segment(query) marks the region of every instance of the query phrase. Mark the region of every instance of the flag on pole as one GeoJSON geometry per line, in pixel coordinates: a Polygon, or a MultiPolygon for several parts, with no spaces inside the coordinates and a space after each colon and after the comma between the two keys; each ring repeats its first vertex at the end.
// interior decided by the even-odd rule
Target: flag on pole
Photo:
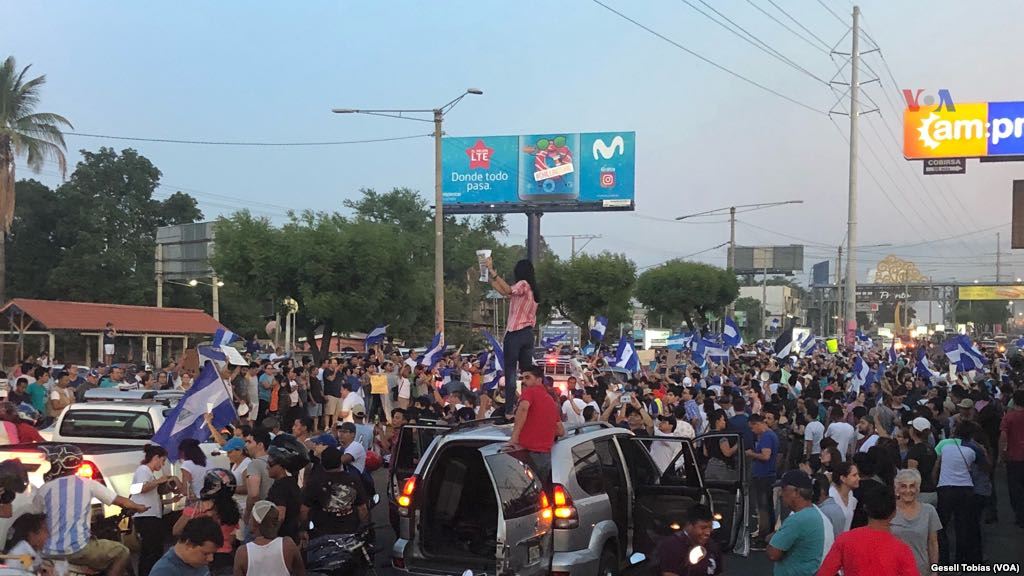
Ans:
{"type": "Polygon", "coordinates": [[[213,340],[213,346],[220,347],[229,345],[233,342],[242,340],[242,338],[236,335],[236,334],[225,328],[218,328],[215,332],[213,340]]]}
{"type": "Polygon", "coordinates": [[[480,366],[481,374],[481,389],[486,391],[492,389],[499,382],[501,374],[499,367],[496,353],[492,352],[485,352],[481,354],[480,366]]]}
{"type": "Polygon", "coordinates": [[[943,345],[944,351],[951,364],[955,364],[958,371],[965,372],[981,369],[984,365],[986,360],[980,351],[975,348],[968,336],[961,334],[947,340],[943,345]]]}
{"type": "Polygon", "coordinates": [[[870,366],[858,355],[854,360],[852,380],[853,385],[852,390],[854,394],[858,394],[862,388],[866,386],[871,382],[867,382],[871,376],[870,366]]]}
{"type": "Polygon", "coordinates": [[[502,346],[486,329],[481,331],[490,345],[494,354],[494,361],[499,372],[504,370],[503,366],[504,358],[502,346]]]}
{"type": "Polygon", "coordinates": [[[817,343],[814,337],[813,332],[808,332],[804,337],[800,339],[799,350],[802,355],[808,355],[812,353],[817,345],[817,343]]]}
{"type": "Polygon", "coordinates": [[[932,368],[925,352],[924,346],[918,349],[917,358],[915,365],[915,374],[929,381],[937,378],[941,375],[932,368]]]}
{"type": "Polygon", "coordinates": [[[693,335],[689,333],[676,333],[669,336],[666,343],[666,347],[671,350],[680,350],[689,347],[693,335]]]}
{"type": "Polygon", "coordinates": [[[792,335],[793,331],[791,330],[783,330],[775,342],[773,347],[776,357],[781,358],[787,357],[792,353],[793,343],[792,335]]]}
{"type": "Polygon", "coordinates": [[[895,349],[895,345],[896,339],[895,341],[895,337],[892,342],[888,351],[888,363],[891,365],[896,365],[898,357],[897,353],[895,349]]]}
{"type": "Polygon", "coordinates": [[[726,346],[733,347],[739,346],[743,344],[743,340],[738,326],[732,317],[726,317],[723,333],[723,341],[726,346]]]}
{"type": "Polygon", "coordinates": [[[707,339],[702,339],[700,342],[700,349],[701,355],[705,360],[720,364],[727,362],[729,358],[729,354],[728,349],[724,348],[717,342],[707,339]]]}
{"type": "Polygon", "coordinates": [[[547,348],[547,347],[551,347],[563,340],[568,336],[568,332],[563,332],[547,338],[542,340],[542,345],[547,348]]]}
{"type": "Polygon", "coordinates": [[[443,333],[437,332],[421,358],[420,363],[422,365],[432,369],[440,360],[442,358],[445,346],[444,343],[443,333]]]}
{"type": "Polygon", "coordinates": [[[205,364],[199,375],[177,404],[166,416],[163,425],[152,437],[152,442],[165,448],[171,461],[177,460],[179,443],[184,439],[190,438],[203,442],[211,436],[203,418],[206,413],[213,413],[213,425],[218,429],[230,423],[237,417],[228,386],[220,377],[213,362],[205,364]]]}
{"type": "Polygon", "coordinates": [[[385,339],[386,335],[387,325],[379,325],[371,330],[367,335],[365,339],[365,344],[367,348],[371,345],[381,342],[385,339]]]}
{"type": "Polygon", "coordinates": [[[601,342],[606,334],[608,321],[606,317],[598,316],[595,321],[595,323],[590,332],[591,340],[595,342],[601,342]]]}
{"type": "Polygon", "coordinates": [[[632,373],[638,373],[640,368],[639,363],[639,358],[633,343],[624,335],[620,340],[616,354],[615,366],[625,369],[632,373]]]}

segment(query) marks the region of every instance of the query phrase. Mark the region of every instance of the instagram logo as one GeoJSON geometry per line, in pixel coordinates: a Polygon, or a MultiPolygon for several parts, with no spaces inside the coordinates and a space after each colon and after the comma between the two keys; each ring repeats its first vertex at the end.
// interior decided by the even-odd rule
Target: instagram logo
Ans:
{"type": "Polygon", "coordinates": [[[614,188],[616,184],[616,176],[614,168],[601,168],[599,184],[603,188],[614,188]]]}

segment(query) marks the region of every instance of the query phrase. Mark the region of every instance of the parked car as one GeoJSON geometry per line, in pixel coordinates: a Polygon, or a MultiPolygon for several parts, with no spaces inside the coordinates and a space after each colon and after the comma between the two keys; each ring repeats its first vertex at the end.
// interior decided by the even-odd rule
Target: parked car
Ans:
{"type": "Polygon", "coordinates": [[[742,443],[737,434],[711,434],[693,440],[669,437],[642,438],[625,429],[598,422],[568,427],[566,436],[557,440],[551,452],[551,484],[545,487],[527,453],[512,449],[508,444],[512,426],[485,421],[452,428],[440,426],[406,426],[401,429],[390,472],[388,495],[397,520],[399,536],[392,550],[392,566],[412,574],[481,573],[497,576],[547,574],[581,575],[618,573],[628,569],[647,570],[656,565],[658,544],[686,524],[685,512],[697,501],[711,506],[720,527],[715,534],[724,551],[750,546],[746,532],[747,502],[743,458],[738,458],[729,476],[706,481],[704,445],[711,442],[742,443]],[[651,457],[655,449],[661,458],[651,457]]]}
{"type": "MultiPolygon", "coordinates": [[[[182,392],[164,391],[119,391],[115,389],[93,389],[86,393],[87,402],[71,404],[64,409],[51,428],[45,431],[51,440],[45,444],[75,444],[84,451],[84,462],[77,474],[96,480],[123,496],[128,496],[133,475],[143,458],[143,446],[151,441],[153,435],[163,424],[166,416],[181,397],[182,392]]],[[[30,509],[33,489],[43,484],[43,475],[49,468],[37,442],[0,446],[0,461],[16,458],[28,467],[30,488],[25,493],[18,495],[13,503],[14,513],[12,519],[0,519],[0,542],[5,541],[7,531],[14,519],[30,509]]],[[[211,467],[230,467],[227,458],[215,442],[201,444],[211,467]]],[[[93,521],[120,513],[119,507],[104,507],[99,501],[93,500],[93,521]]],[[[178,463],[168,464],[164,471],[168,474],[178,474],[178,463]]]]}

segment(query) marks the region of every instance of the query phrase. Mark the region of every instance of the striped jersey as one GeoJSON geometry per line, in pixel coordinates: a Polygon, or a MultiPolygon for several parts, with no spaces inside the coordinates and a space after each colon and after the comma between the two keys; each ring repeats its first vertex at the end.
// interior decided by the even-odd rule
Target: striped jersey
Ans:
{"type": "Polygon", "coordinates": [[[507,332],[513,332],[525,328],[535,326],[536,320],[537,302],[535,302],[533,293],[529,283],[524,280],[520,280],[511,287],[511,294],[507,326],[507,332]]]}
{"type": "Polygon", "coordinates": [[[96,498],[105,505],[111,505],[117,496],[110,488],[93,480],[72,475],[58,478],[45,483],[35,492],[34,503],[46,514],[50,536],[43,549],[43,554],[49,556],[66,556],[81,551],[90,541],[91,504],[92,498],[96,498]]]}

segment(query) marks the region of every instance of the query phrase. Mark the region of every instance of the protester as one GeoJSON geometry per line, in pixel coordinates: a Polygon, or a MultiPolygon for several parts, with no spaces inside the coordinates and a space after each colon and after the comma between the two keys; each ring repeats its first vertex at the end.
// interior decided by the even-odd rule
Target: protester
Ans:
{"type": "Polygon", "coordinates": [[[530,260],[524,259],[517,262],[514,269],[514,282],[510,286],[494,269],[493,263],[488,256],[485,264],[489,272],[492,287],[502,295],[510,298],[508,317],[506,324],[506,332],[503,343],[504,360],[503,365],[505,380],[504,397],[506,401],[506,416],[511,417],[515,408],[517,373],[533,366],[534,331],[538,304],[541,300],[536,281],[533,264],[530,260]]]}
{"type": "Polygon", "coordinates": [[[210,576],[208,566],[213,562],[216,551],[224,545],[222,529],[215,520],[207,516],[201,516],[188,520],[179,532],[175,545],[170,548],[156,564],[150,572],[150,576],[210,576]]]}
{"type": "Polygon", "coordinates": [[[713,522],[711,509],[702,504],[694,504],[687,511],[685,524],[682,529],[663,539],[658,547],[659,576],[715,576],[723,573],[724,567],[722,554],[715,540],[711,538],[713,522]],[[691,561],[691,549],[697,546],[703,547],[706,551],[700,559],[695,562],[691,561]]]}
{"type": "Polygon", "coordinates": [[[147,510],[135,514],[134,524],[141,546],[139,554],[138,568],[139,576],[147,576],[152,568],[164,553],[164,541],[166,534],[166,528],[163,519],[163,504],[161,492],[177,486],[177,479],[171,475],[162,475],[158,478],[156,473],[161,472],[167,461],[167,451],[159,445],[148,444],[143,447],[144,457],[132,478],[132,485],[141,485],[137,493],[130,496],[131,500],[142,506],[147,506],[147,510]]]}
{"type": "Polygon", "coordinates": [[[863,502],[868,516],[868,526],[854,529],[841,535],[837,538],[817,571],[817,576],[836,576],[841,570],[844,576],[917,576],[919,572],[910,548],[891,533],[890,525],[896,510],[895,494],[884,487],[873,487],[864,494],[863,502]]]}
{"type": "Polygon", "coordinates": [[[797,469],[785,473],[780,481],[782,501],[785,507],[791,511],[783,522],[781,527],[771,538],[766,549],[766,555],[774,564],[772,573],[776,576],[808,576],[814,574],[818,568],[833,539],[833,531],[831,523],[813,504],[814,495],[812,481],[807,475],[797,469]]]}
{"type": "Polygon", "coordinates": [[[297,544],[292,538],[279,535],[282,519],[280,507],[269,501],[261,500],[253,505],[249,529],[254,536],[254,540],[239,548],[234,559],[234,576],[246,576],[281,575],[302,576],[306,574],[301,552],[297,544]]]}
{"type": "Polygon", "coordinates": [[[928,574],[932,571],[930,566],[939,562],[938,532],[942,527],[938,514],[933,506],[920,500],[919,495],[922,482],[921,474],[915,469],[903,469],[898,472],[895,479],[897,500],[896,513],[891,522],[891,533],[908,545],[913,553],[919,574],[928,574]]]}
{"type": "Polygon", "coordinates": [[[774,484],[777,478],[776,463],[778,456],[778,437],[767,425],[763,416],[759,414],[755,414],[749,417],[749,425],[757,440],[753,445],[753,449],[746,449],[745,454],[753,460],[751,489],[758,515],[758,529],[755,539],[754,547],[763,548],[765,541],[775,525],[775,510],[772,493],[774,484]]]}
{"type": "Polygon", "coordinates": [[[543,371],[541,367],[531,365],[523,370],[523,391],[514,416],[515,420],[509,443],[527,450],[541,478],[546,482],[550,481],[551,463],[550,451],[556,437],[564,436],[565,430],[559,417],[558,408],[542,383],[543,371]]]}
{"type": "Polygon", "coordinates": [[[1013,393],[1012,400],[1014,407],[1002,419],[999,443],[1001,453],[1006,464],[1007,479],[1011,505],[1015,514],[1015,522],[1018,527],[1024,528],[1024,389],[1018,389],[1013,393]]]}

